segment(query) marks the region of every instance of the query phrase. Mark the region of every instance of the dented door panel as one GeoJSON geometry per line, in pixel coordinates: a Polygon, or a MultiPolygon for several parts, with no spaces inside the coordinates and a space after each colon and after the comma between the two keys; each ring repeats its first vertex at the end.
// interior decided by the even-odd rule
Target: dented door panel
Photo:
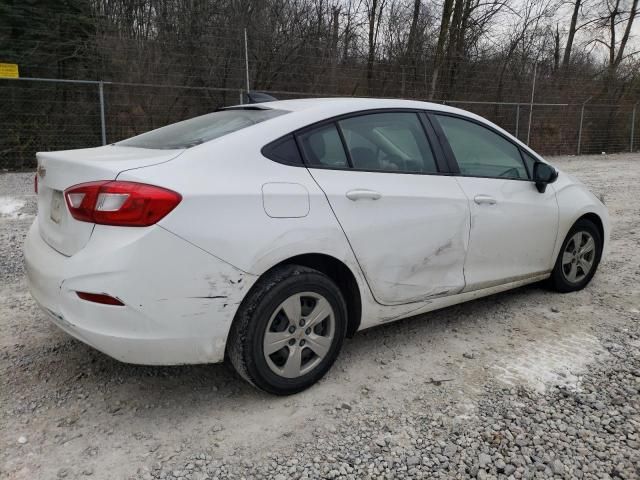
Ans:
{"type": "Polygon", "coordinates": [[[540,193],[532,182],[526,181],[488,178],[456,177],[459,183],[469,199],[471,214],[470,244],[465,265],[466,291],[490,287],[516,279],[548,272],[553,268],[554,258],[553,254],[558,228],[558,206],[553,185],[549,185],[545,193],[540,193]],[[477,202],[476,197],[492,197],[493,203],[477,202]]]}
{"type": "Polygon", "coordinates": [[[458,293],[465,287],[463,268],[468,242],[469,222],[469,209],[467,199],[454,178],[446,176],[310,169],[313,176],[325,193],[348,239],[376,300],[387,305],[416,302],[430,298],[458,293]],[[347,194],[354,191],[370,191],[376,194],[357,196],[352,200],[347,194]]]}

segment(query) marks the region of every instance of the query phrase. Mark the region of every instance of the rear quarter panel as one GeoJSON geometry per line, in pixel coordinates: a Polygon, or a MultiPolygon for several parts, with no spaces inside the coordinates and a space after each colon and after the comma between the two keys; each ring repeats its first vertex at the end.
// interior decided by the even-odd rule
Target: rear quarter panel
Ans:
{"type": "Polygon", "coordinates": [[[329,254],[347,263],[351,261],[350,249],[328,205],[323,193],[305,168],[283,165],[263,157],[260,152],[261,143],[240,138],[228,142],[212,143],[209,148],[193,149],[182,156],[179,161],[126,172],[119,176],[118,180],[136,180],[169,188],[180,193],[184,197],[179,206],[160,222],[161,226],[225,261],[246,272],[261,274],[279,260],[303,253],[318,252],[329,254]],[[263,185],[278,183],[299,186],[308,192],[308,206],[302,216],[298,213],[290,218],[272,217],[264,210],[263,185]]]}
{"type": "Polygon", "coordinates": [[[315,182],[306,168],[279,164],[262,156],[259,149],[271,139],[277,138],[285,132],[262,136],[258,132],[250,136],[230,134],[223,143],[215,141],[189,150],[177,161],[151,167],[123,172],[117,179],[143,182],[169,188],[180,193],[184,197],[179,206],[158,224],[164,228],[246,273],[260,275],[279,263],[299,254],[320,253],[334,257],[349,267],[358,281],[363,309],[363,323],[375,323],[379,315],[376,304],[350,247],[322,191],[315,182]],[[299,185],[308,192],[309,207],[305,215],[291,218],[275,218],[267,214],[263,202],[263,185],[278,183],[299,185]]]}

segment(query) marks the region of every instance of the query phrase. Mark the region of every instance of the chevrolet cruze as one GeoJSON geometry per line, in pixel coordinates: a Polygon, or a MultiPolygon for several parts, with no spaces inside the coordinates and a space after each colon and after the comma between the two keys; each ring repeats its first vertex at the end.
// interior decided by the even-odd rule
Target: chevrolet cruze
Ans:
{"type": "Polygon", "coordinates": [[[345,337],[363,329],[543,280],[559,292],[572,292],[588,285],[607,247],[609,223],[606,207],[582,183],[553,167],[519,140],[481,117],[448,106],[412,101],[350,98],[279,101],[232,107],[155,130],[106,147],[37,154],[38,215],[26,239],[25,259],[30,291],[47,316],[65,332],[123,362],[153,365],[213,363],[228,359],[244,379],[273,394],[290,394],[306,388],[322,377],[335,361],[345,337]]]}

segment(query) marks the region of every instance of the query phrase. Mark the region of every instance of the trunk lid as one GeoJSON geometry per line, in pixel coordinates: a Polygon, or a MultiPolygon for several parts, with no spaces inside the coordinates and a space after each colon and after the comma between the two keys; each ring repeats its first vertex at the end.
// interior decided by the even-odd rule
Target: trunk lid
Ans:
{"type": "Polygon", "coordinates": [[[44,241],[63,255],[70,256],[82,249],[90,239],[95,224],[75,220],[69,212],[63,192],[70,187],[85,182],[104,180],[115,180],[119,173],[127,170],[150,166],[168,161],[180,155],[184,150],[158,150],[111,145],[102,147],[54,152],[40,152],[36,154],[38,162],[37,178],[38,184],[38,215],[37,219],[40,233],[44,241]]]}

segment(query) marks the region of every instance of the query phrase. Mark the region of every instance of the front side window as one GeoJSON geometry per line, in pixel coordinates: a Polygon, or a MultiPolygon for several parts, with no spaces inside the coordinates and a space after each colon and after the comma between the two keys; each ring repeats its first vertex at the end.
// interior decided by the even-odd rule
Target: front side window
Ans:
{"type": "Polygon", "coordinates": [[[338,121],[344,137],[353,165],[353,169],[379,171],[413,173],[436,173],[437,169],[434,157],[418,115],[414,113],[390,113],[367,114],[338,121]]]}
{"type": "Polygon", "coordinates": [[[462,175],[472,176],[517,179],[528,179],[528,175],[518,149],[515,145],[489,129],[470,121],[446,115],[435,115],[445,134],[453,152],[462,175]]]}
{"type": "Polygon", "coordinates": [[[299,136],[300,145],[303,151],[306,160],[309,166],[325,167],[330,168],[348,168],[348,161],[337,129],[334,124],[329,124],[301,134],[299,136]]]}
{"type": "Polygon", "coordinates": [[[276,117],[289,112],[283,110],[269,109],[228,109],[197,117],[163,127],[128,139],[117,143],[116,145],[152,149],[182,149],[189,148],[276,117]]]}

